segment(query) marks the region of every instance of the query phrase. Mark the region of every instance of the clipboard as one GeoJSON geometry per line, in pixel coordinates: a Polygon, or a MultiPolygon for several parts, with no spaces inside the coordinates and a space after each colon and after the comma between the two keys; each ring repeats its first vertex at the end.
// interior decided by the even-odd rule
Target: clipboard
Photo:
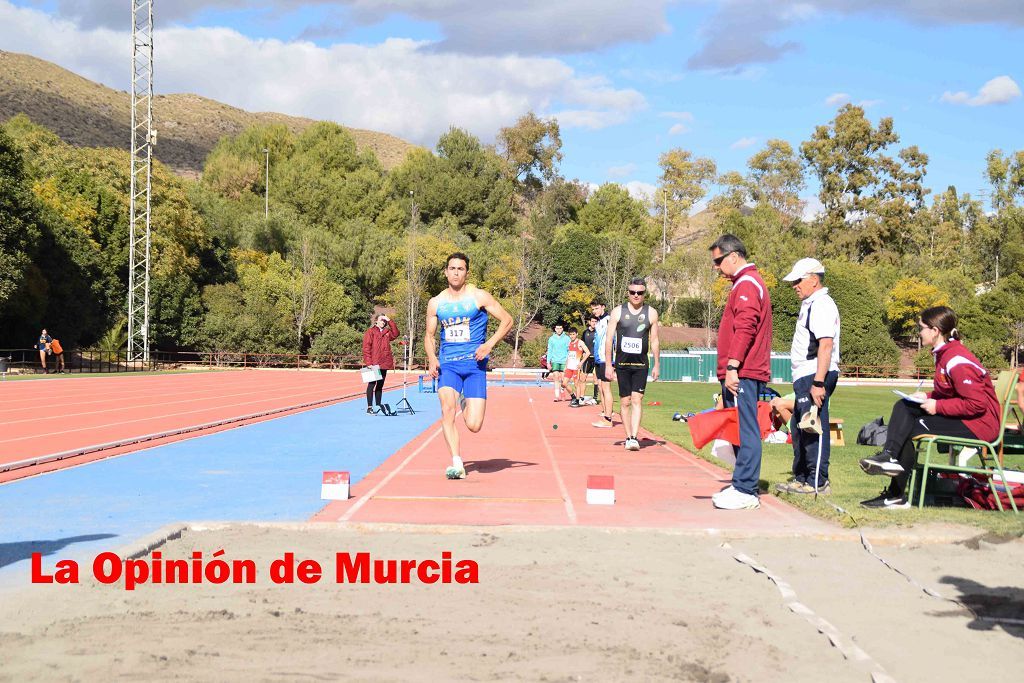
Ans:
{"type": "Polygon", "coordinates": [[[923,404],[927,399],[923,399],[917,398],[895,389],[893,389],[892,392],[903,399],[910,402],[919,404],[923,404]]]}

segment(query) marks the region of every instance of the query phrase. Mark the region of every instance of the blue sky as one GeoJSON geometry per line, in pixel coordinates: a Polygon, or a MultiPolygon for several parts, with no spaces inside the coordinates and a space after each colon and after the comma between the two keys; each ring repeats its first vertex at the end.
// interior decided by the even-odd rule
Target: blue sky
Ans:
{"type": "MultiPolygon", "coordinates": [[[[560,119],[563,138],[563,174],[591,183],[620,182],[639,192],[657,183],[659,154],[678,146],[715,159],[720,172],[745,169],[746,160],[774,136],[797,145],[833,117],[839,102],[863,103],[871,119],[892,115],[903,146],[917,145],[931,157],[926,183],[938,192],[951,184],[971,193],[986,187],[983,158],[991,148],[1024,149],[1023,61],[1019,47],[1024,37],[1024,3],[1017,0],[773,0],[522,0],[515,4],[453,0],[157,0],[157,91],[194,92],[245,108],[331,119],[346,125],[381,130],[430,147],[449,125],[463,126],[489,143],[497,130],[528,110],[560,119]]],[[[0,49],[31,53],[116,88],[127,87],[128,2],[110,0],[0,0],[0,49]]]]}

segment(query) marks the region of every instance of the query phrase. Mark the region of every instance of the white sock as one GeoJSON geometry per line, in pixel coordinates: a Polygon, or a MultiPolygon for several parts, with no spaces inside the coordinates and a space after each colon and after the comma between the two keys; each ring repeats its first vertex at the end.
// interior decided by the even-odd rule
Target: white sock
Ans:
{"type": "Polygon", "coordinates": [[[453,465],[452,466],[456,469],[464,469],[464,464],[460,456],[452,456],[452,461],[453,465]]]}

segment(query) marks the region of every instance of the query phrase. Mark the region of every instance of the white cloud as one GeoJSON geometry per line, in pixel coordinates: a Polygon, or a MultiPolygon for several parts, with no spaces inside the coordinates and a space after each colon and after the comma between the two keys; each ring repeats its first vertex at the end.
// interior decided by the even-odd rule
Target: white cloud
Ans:
{"type": "Polygon", "coordinates": [[[660,117],[674,119],[679,122],[671,126],[668,132],[669,135],[676,135],[688,132],[691,130],[688,124],[692,123],[696,119],[692,113],[684,111],[666,111],[659,114],[660,117]]]}
{"type": "Polygon", "coordinates": [[[825,104],[831,106],[841,106],[851,101],[848,93],[840,92],[832,94],[825,99],[825,104]]]}
{"type": "Polygon", "coordinates": [[[750,147],[756,144],[758,138],[754,137],[744,137],[739,139],[730,145],[730,149],[742,149],[750,147]]]}
{"type": "MultiPolygon", "coordinates": [[[[326,48],[304,41],[254,40],[227,28],[188,28],[179,26],[161,29],[156,36],[156,90],[161,93],[192,92],[252,111],[266,111],[333,120],[346,125],[391,133],[417,143],[432,145],[440,134],[455,124],[487,140],[526,111],[557,116],[564,127],[599,128],[626,121],[631,114],[646,107],[646,99],[636,90],[616,88],[603,78],[582,77],[564,62],[552,58],[473,56],[431,51],[428,43],[393,38],[376,45],[336,44],[326,48]]],[[[30,53],[112,87],[126,89],[130,44],[128,32],[102,28],[86,29],[36,10],[15,7],[7,0],[0,0],[0,45],[7,50],[30,53]]]]}
{"type": "Polygon", "coordinates": [[[996,104],[1004,104],[1021,97],[1022,91],[1016,82],[1008,76],[1003,75],[992,79],[987,82],[979,89],[978,94],[973,97],[964,91],[953,92],[947,91],[939,98],[943,102],[954,104],[965,104],[969,106],[984,106],[996,104]]]}
{"type": "Polygon", "coordinates": [[[647,202],[651,201],[657,192],[657,187],[652,184],[639,181],[629,181],[623,185],[632,197],[647,202]]]}
{"type": "Polygon", "coordinates": [[[802,197],[803,206],[802,219],[808,223],[818,216],[824,213],[825,209],[824,205],[816,195],[811,196],[802,197]]]}
{"type": "Polygon", "coordinates": [[[691,69],[739,70],[748,65],[778,61],[789,53],[800,49],[800,43],[790,40],[780,40],[779,36],[799,24],[827,15],[840,16],[863,15],[892,18],[919,25],[965,25],[988,24],[998,26],[1024,26],[1024,3],[1019,0],[972,0],[968,2],[952,0],[776,0],[772,2],[761,0],[713,0],[718,9],[699,31],[704,44],[686,62],[691,69]]]}
{"type": "Polygon", "coordinates": [[[626,164],[609,167],[607,171],[608,178],[620,178],[628,176],[634,173],[637,169],[637,165],[634,163],[626,163],[626,164]]]}
{"type": "MultiPolygon", "coordinates": [[[[295,10],[312,7],[318,10],[308,15],[320,17],[315,25],[299,26],[304,36],[337,37],[353,26],[380,24],[395,15],[437,26],[444,38],[437,47],[441,50],[472,54],[561,54],[587,52],[620,44],[650,41],[672,30],[666,18],[666,8],[671,0],[634,0],[627,4],[616,0],[520,0],[515,3],[496,3],[473,0],[259,0],[174,0],[157,4],[162,27],[194,19],[206,10],[216,10],[221,14],[245,10],[271,23],[287,14],[290,22],[300,22],[308,16],[295,10]]],[[[87,29],[97,27],[119,28],[127,23],[128,3],[109,0],[55,0],[61,15],[73,19],[87,29]]]]}

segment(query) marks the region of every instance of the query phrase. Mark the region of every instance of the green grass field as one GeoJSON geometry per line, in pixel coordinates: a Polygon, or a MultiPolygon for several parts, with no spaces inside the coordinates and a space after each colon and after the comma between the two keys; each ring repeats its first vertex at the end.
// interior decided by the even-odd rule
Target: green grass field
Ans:
{"type": "MultiPolygon", "coordinates": [[[[894,397],[888,387],[840,387],[833,396],[830,411],[832,417],[844,419],[846,446],[832,448],[830,471],[832,494],[815,501],[813,496],[780,494],[781,498],[810,514],[848,526],[854,526],[854,519],[836,511],[829,502],[849,511],[861,526],[909,525],[925,523],[944,523],[973,525],[1000,535],[1024,535],[1024,514],[1003,513],[953,507],[926,507],[922,510],[871,510],[860,507],[859,502],[877,495],[889,482],[888,477],[866,475],[859,469],[858,460],[877,452],[877,447],[856,446],[856,436],[861,426],[882,415],[888,421],[894,397]]],[[[711,407],[711,398],[718,385],[703,383],[648,383],[647,401],[661,401],[661,406],[644,406],[643,427],[694,453],[688,426],[682,422],[672,422],[674,412],[698,411],[711,407]]],[[[792,448],[791,444],[764,444],[761,477],[761,491],[774,491],[775,484],[786,481],[791,476],[792,448]]],[[[1024,470],[1024,455],[1006,457],[1006,466],[1024,470]]],[[[709,445],[696,452],[698,456],[716,464],[725,465],[712,456],[709,445]]],[[[774,386],[783,395],[791,390],[791,386],[774,386]]]]}

